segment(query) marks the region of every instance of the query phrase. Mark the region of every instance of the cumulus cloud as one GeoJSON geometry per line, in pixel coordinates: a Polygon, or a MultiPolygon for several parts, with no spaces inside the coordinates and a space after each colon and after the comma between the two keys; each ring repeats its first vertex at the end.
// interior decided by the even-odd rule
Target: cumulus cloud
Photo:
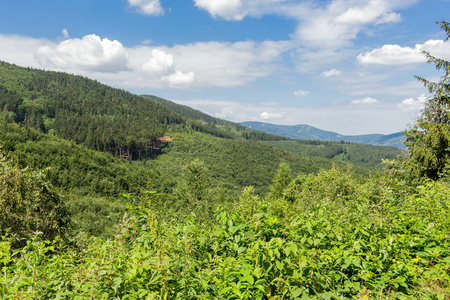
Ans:
{"type": "Polygon", "coordinates": [[[400,14],[391,12],[388,1],[373,0],[362,6],[351,7],[346,10],[335,18],[335,22],[341,24],[350,25],[354,25],[372,23],[380,24],[384,23],[395,22],[399,22],[401,19],[400,14]]]}
{"type": "MultiPolygon", "coordinates": [[[[380,24],[400,22],[401,16],[398,11],[415,3],[418,0],[371,0],[359,1],[355,0],[305,1],[279,0],[194,0],[196,7],[208,11],[213,17],[229,20],[241,20],[245,17],[260,17],[266,15],[276,15],[292,19],[298,24],[291,36],[291,42],[295,45],[297,50],[291,54],[298,70],[302,72],[311,72],[328,65],[348,59],[350,47],[359,34],[368,30],[380,24]]],[[[352,51],[350,59],[354,58],[357,54],[352,51]]]]}
{"type": "Polygon", "coordinates": [[[370,25],[374,25],[397,22],[401,21],[401,16],[393,10],[399,7],[415,2],[414,0],[402,1],[406,4],[401,5],[398,1],[378,0],[360,1],[333,0],[326,6],[310,8],[307,14],[303,11],[299,18],[299,23],[296,34],[299,39],[311,46],[321,48],[337,48],[349,45],[350,41],[356,38],[358,33],[370,25]]]}
{"type": "Polygon", "coordinates": [[[242,20],[245,16],[246,12],[242,12],[242,0],[194,0],[196,6],[202,9],[206,10],[214,17],[219,17],[228,20],[242,20]]]}
{"type": "Polygon", "coordinates": [[[158,49],[152,49],[146,46],[142,46],[139,51],[131,51],[132,55],[135,56],[131,61],[129,65],[135,70],[141,70],[144,74],[144,80],[159,80],[166,83],[171,87],[179,88],[179,87],[187,85],[194,82],[195,76],[194,72],[187,72],[185,73],[179,70],[175,67],[173,55],[169,54],[162,50],[158,49]],[[151,57],[144,64],[133,62],[134,59],[146,56],[151,49],[151,57]]]}
{"type": "Polygon", "coordinates": [[[305,96],[309,95],[309,91],[298,90],[294,92],[294,95],[298,97],[307,97],[305,96]]]}
{"type": "Polygon", "coordinates": [[[68,70],[77,69],[104,72],[116,72],[127,69],[128,53],[120,42],[116,40],[112,41],[106,38],[101,39],[98,35],[93,34],[85,36],[81,39],[76,38],[66,40],[56,45],[46,46],[40,47],[34,56],[41,66],[48,67],[53,67],[68,70]]]}
{"type": "Polygon", "coordinates": [[[406,111],[419,111],[423,109],[426,102],[428,98],[423,94],[422,94],[416,99],[410,98],[403,100],[398,106],[401,110],[406,111]]]}
{"type": "Polygon", "coordinates": [[[140,13],[147,15],[154,16],[160,15],[164,13],[164,11],[159,0],[128,0],[128,1],[131,6],[137,7],[137,11],[140,13]]]}
{"type": "Polygon", "coordinates": [[[357,1],[339,0],[323,1],[321,5],[319,1],[266,0],[194,0],[196,6],[207,11],[214,17],[229,20],[242,20],[245,16],[258,17],[265,15],[279,15],[294,19],[298,22],[295,37],[310,47],[325,48],[338,48],[346,45],[368,26],[401,21],[401,15],[394,10],[404,8],[416,2],[418,0],[379,0],[357,1]]]}
{"type": "Polygon", "coordinates": [[[399,45],[386,45],[368,52],[362,53],[357,56],[357,61],[363,65],[384,65],[388,66],[395,65],[401,65],[426,62],[426,59],[422,51],[430,52],[433,55],[444,59],[450,57],[450,44],[440,40],[430,40],[422,44],[417,44],[414,48],[408,47],[403,47],[399,45]]]}
{"type": "Polygon", "coordinates": [[[258,78],[265,77],[271,74],[278,69],[276,65],[282,54],[290,47],[290,43],[268,41],[260,43],[249,41],[232,43],[222,42],[202,42],[163,48],[164,51],[173,55],[176,60],[177,67],[181,70],[188,70],[195,73],[195,81],[197,85],[217,87],[234,87],[244,85],[258,78]]]}
{"type": "Polygon", "coordinates": [[[367,98],[356,100],[352,100],[351,103],[354,104],[373,104],[379,102],[375,99],[370,97],[365,97],[367,98]]]}
{"type": "Polygon", "coordinates": [[[195,75],[193,72],[184,73],[180,71],[177,70],[172,74],[168,76],[162,78],[162,80],[166,81],[172,86],[177,87],[181,85],[186,85],[191,83],[194,81],[195,75]]]}
{"type": "Polygon", "coordinates": [[[17,35],[4,35],[0,34],[0,54],[1,60],[12,63],[22,66],[28,66],[37,68],[41,66],[37,62],[35,58],[35,52],[41,47],[48,46],[52,46],[55,44],[50,41],[46,39],[38,39],[17,35]]]}
{"type": "Polygon", "coordinates": [[[259,113],[261,114],[259,115],[261,119],[265,120],[278,119],[283,118],[283,115],[279,113],[275,113],[261,112],[263,113],[259,113]]]}
{"type": "Polygon", "coordinates": [[[152,58],[142,65],[142,69],[144,73],[157,75],[161,74],[165,75],[173,70],[173,56],[166,53],[162,51],[157,49],[153,49],[152,52],[152,58]]]}
{"type": "Polygon", "coordinates": [[[331,69],[327,71],[325,71],[321,73],[321,77],[325,77],[326,78],[334,76],[337,76],[341,74],[342,72],[340,70],[336,70],[334,67],[333,69],[331,69]]]}
{"type": "Polygon", "coordinates": [[[425,56],[421,52],[421,48],[417,44],[415,48],[406,47],[402,47],[398,45],[385,45],[380,48],[375,49],[369,52],[364,53],[357,55],[357,60],[360,64],[365,65],[401,65],[413,63],[422,63],[426,61],[425,56]]]}

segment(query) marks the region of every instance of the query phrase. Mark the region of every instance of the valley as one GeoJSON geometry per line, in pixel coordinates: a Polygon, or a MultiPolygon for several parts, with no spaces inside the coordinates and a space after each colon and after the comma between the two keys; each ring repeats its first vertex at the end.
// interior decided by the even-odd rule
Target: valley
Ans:
{"type": "Polygon", "coordinates": [[[448,221],[450,189],[446,176],[432,180],[426,178],[410,159],[411,153],[396,147],[362,144],[346,141],[324,141],[317,134],[301,141],[294,136],[280,136],[278,131],[263,132],[214,117],[155,96],[132,94],[80,76],[21,67],[0,62],[0,219],[2,239],[0,243],[2,272],[0,294],[5,299],[43,298],[198,299],[216,298],[229,299],[345,299],[379,297],[383,299],[445,298],[449,295],[448,284],[449,252],[448,221]]]}

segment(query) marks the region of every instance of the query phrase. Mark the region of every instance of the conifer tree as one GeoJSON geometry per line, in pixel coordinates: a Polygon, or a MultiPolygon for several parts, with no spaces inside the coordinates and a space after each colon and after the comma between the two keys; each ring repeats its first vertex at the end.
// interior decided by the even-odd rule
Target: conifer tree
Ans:
{"type": "MultiPolygon", "coordinates": [[[[435,180],[441,177],[446,171],[450,162],[450,62],[433,56],[428,52],[423,51],[427,58],[428,63],[433,63],[438,71],[443,71],[443,74],[438,82],[432,82],[419,76],[415,76],[418,80],[424,84],[432,95],[427,101],[420,117],[414,126],[405,132],[406,138],[406,145],[409,149],[409,157],[407,164],[409,171],[418,178],[429,178],[435,180]]],[[[450,23],[445,21],[437,22],[447,35],[446,42],[450,39],[450,23]]]]}
{"type": "Polygon", "coordinates": [[[212,200],[212,194],[211,185],[208,168],[204,162],[196,158],[195,160],[186,165],[184,169],[182,178],[175,190],[175,193],[180,206],[178,210],[185,212],[192,212],[196,214],[198,218],[204,220],[209,218],[213,213],[212,209],[213,205],[212,200]]]}
{"type": "Polygon", "coordinates": [[[291,183],[292,179],[291,171],[290,167],[287,163],[283,162],[279,165],[277,172],[277,173],[274,178],[268,195],[268,199],[276,199],[281,198],[286,187],[291,183]]]}

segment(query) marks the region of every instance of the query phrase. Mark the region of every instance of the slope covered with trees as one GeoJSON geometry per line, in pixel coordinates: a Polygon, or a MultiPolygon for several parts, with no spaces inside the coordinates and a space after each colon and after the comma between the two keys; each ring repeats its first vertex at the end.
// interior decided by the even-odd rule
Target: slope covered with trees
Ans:
{"type": "Polygon", "coordinates": [[[269,141],[264,143],[271,146],[291,152],[301,154],[307,156],[327,158],[337,162],[344,162],[363,168],[367,168],[378,171],[382,171],[384,166],[381,162],[384,160],[393,160],[405,152],[396,147],[380,146],[359,144],[344,142],[339,142],[303,140],[286,140],[284,141],[269,141]]]}
{"type": "MultiPolygon", "coordinates": [[[[447,135],[442,132],[448,130],[449,62],[430,57],[430,61],[445,72],[438,84],[424,81],[433,93],[416,125],[406,132],[409,154],[387,162],[387,171],[379,176],[357,176],[354,171],[330,166],[325,158],[308,158],[313,167],[322,169],[308,174],[303,157],[261,143],[220,138],[195,131],[179,124],[166,131],[175,141],[154,159],[130,162],[102,153],[91,162],[106,160],[99,164],[151,168],[156,176],[179,178],[171,193],[166,193],[167,185],[145,191],[123,193],[119,199],[130,204],[110,239],[86,236],[81,232],[75,237],[61,239],[70,223],[66,218],[66,202],[55,193],[50,170],[43,172],[21,167],[23,161],[39,162],[39,156],[28,150],[42,143],[66,143],[85,153],[92,151],[80,145],[8,121],[1,122],[5,151],[0,156],[0,192],[2,236],[0,242],[0,296],[4,299],[57,299],[66,298],[113,299],[424,299],[450,299],[450,188],[447,170],[449,166],[447,135]],[[259,195],[251,185],[237,195],[223,193],[213,184],[221,181],[211,165],[224,157],[229,158],[232,172],[220,165],[223,174],[231,174],[229,181],[233,184],[233,175],[247,185],[247,175],[267,184],[268,193],[259,195]],[[271,183],[247,170],[258,166],[255,173],[272,174],[271,183]],[[9,218],[18,216],[26,227],[12,226],[9,218]],[[174,168],[178,161],[185,161],[184,168],[174,168]],[[17,155],[16,162],[5,155],[17,155]],[[47,230],[57,226],[57,231],[47,230]],[[17,243],[19,237],[26,238],[17,243]],[[43,218],[47,214],[53,218],[43,218]]],[[[441,26],[450,37],[449,23],[442,21],[441,26]]],[[[89,160],[79,158],[79,166],[89,165],[89,160]]]]}
{"type": "MultiPolygon", "coordinates": [[[[261,127],[254,127],[259,129],[254,130],[252,125],[258,125],[271,126],[271,124],[252,122],[244,122],[243,125],[219,119],[186,106],[177,104],[171,101],[154,96],[145,95],[144,97],[150,100],[155,101],[189,119],[194,120],[203,124],[207,123],[212,127],[234,137],[234,138],[260,141],[273,147],[306,156],[321,157],[333,160],[337,162],[343,162],[377,171],[381,171],[383,167],[382,160],[387,159],[393,159],[403,152],[397,148],[401,143],[400,134],[393,138],[398,138],[398,143],[394,143],[396,147],[367,145],[352,143],[343,141],[335,142],[337,134],[325,135],[322,132],[317,135],[311,134],[307,135],[308,139],[296,140],[286,136],[285,132],[266,130],[261,127]],[[271,133],[263,132],[270,131],[271,133]]],[[[385,138],[390,140],[391,136],[375,135],[377,139],[385,138]]],[[[283,128],[283,126],[277,126],[273,128],[283,128]]],[[[305,138],[304,134],[301,138],[305,138]]]]}
{"type": "MultiPolygon", "coordinates": [[[[147,189],[156,190],[161,199],[160,204],[170,210],[182,211],[184,206],[176,204],[184,185],[189,185],[184,178],[188,175],[180,171],[196,160],[204,164],[203,172],[209,177],[208,188],[210,207],[235,199],[245,186],[252,185],[260,196],[269,191],[270,182],[279,163],[285,162],[290,165],[295,175],[314,172],[331,168],[332,163],[321,143],[313,143],[316,150],[304,152],[300,147],[275,147],[245,140],[265,141],[269,143],[284,142],[289,143],[288,139],[245,128],[238,124],[214,118],[200,112],[157,97],[149,96],[139,97],[121,90],[114,89],[83,77],[19,67],[5,63],[0,63],[0,89],[1,127],[0,138],[5,152],[21,166],[44,170],[48,180],[63,198],[79,230],[95,235],[111,236],[117,223],[125,211],[125,202],[119,199],[120,194],[129,193],[138,194],[147,189]]],[[[375,171],[381,164],[381,158],[367,160],[357,171],[363,175],[367,167],[375,171]]],[[[385,158],[391,158],[385,149],[380,149],[385,158]]],[[[348,160],[342,159],[336,163],[353,160],[347,155],[348,160]]]]}

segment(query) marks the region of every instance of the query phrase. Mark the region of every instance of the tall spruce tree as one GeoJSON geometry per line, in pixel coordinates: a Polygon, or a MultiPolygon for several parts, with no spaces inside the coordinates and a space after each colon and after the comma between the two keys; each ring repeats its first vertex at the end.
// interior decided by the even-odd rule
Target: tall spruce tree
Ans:
{"type": "MultiPolygon", "coordinates": [[[[431,96],[427,101],[420,117],[410,130],[405,131],[406,139],[406,145],[409,149],[409,159],[407,160],[408,170],[418,178],[429,178],[435,180],[440,178],[446,171],[450,163],[450,62],[444,60],[433,56],[428,52],[423,51],[427,58],[428,63],[433,63],[438,71],[443,71],[443,74],[438,82],[432,82],[419,76],[414,76],[429,89],[431,96]]],[[[447,35],[446,42],[450,39],[450,23],[445,21],[437,22],[447,35]]]]}

